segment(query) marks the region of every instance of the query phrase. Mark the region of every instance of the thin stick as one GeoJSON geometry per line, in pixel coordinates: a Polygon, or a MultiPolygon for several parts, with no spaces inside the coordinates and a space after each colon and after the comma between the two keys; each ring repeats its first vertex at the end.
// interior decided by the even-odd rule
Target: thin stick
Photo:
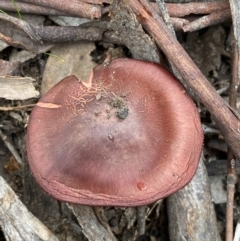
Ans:
{"type": "Polygon", "coordinates": [[[173,17],[182,17],[191,14],[209,14],[215,11],[221,11],[224,9],[229,9],[229,2],[225,1],[218,1],[216,2],[194,2],[179,4],[170,3],[166,3],[166,6],[170,16],[173,17]]]}
{"type": "Polygon", "coordinates": [[[6,14],[1,14],[0,17],[0,19],[5,21],[10,22],[16,26],[20,29],[24,31],[29,37],[35,41],[37,41],[41,42],[41,37],[38,35],[33,27],[25,21],[22,20],[11,16],[6,14]]]}
{"type": "MultiPolygon", "coordinates": [[[[232,241],[233,239],[233,211],[234,201],[235,185],[237,181],[237,175],[236,171],[235,158],[232,153],[231,150],[228,150],[227,163],[228,163],[227,192],[227,196],[226,217],[226,241],[232,241]],[[234,183],[232,182],[235,181],[234,183]]],[[[232,44],[232,73],[230,85],[229,90],[229,103],[231,107],[235,110],[236,110],[237,99],[238,77],[238,65],[239,61],[237,43],[234,36],[232,31],[230,35],[231,36],[232,44]]]]}
{"type": "Polygon", "coordinates": [[[231,78],[229,89],[229,104],[233,110],[236,110],[237,108],[237,92],[239,84],[239,77],[240,77],[238,73],[239,57],[238,49],[238,45],[232,30],[231,34],[232,46],[232,56],[231,63],[232,67],[231,78]]]}
{"type": "Polygon", "coordinates": [[[231,20],[231,13],[230,9],[225,9],[221,11],[216,11],[206,16],[198,18],[198,19],[188,24],[183,26],[182,28],[184,32],[191,32],[199,30],[203,28],[207,27],[221,23],[231,20]]]}
{"type": "Polygon", "coordinates": [[[165,4],[163,0],[156,0],[156,2],[161,13],[161,15],[166,25],[170,31],[174,34],[175,34],[173,26],[171,21],[170,18],[168,11],[166,8],[165,4]]]}
{"type": "MultiPolygon", "coordinates": [[[[226,221],[227,219],[226,228],[226,241],[232,241],[233,239],[233,209],[234,199],[234,195],[236,180],[236,176],[232,174],[228,174],[227,179],[227,204],[226,221]]],[[[235,167],[235,161],[236,160],[232,159],[232,165],[234,169],[235,167]]]]}
{"type": "Polygon", "coordinates": [[[22,160],[17,151],[15,148],[8,139],[6,135],[3,133],[1,129],[0,130],[0,137],[3,141],[16,160],[18,163],[19,164],[22,166],[23,164],[22,160]]]}
{"type": "MultiPolygon", "coordinates": [[[[230,97],[230,102],[233,106],[233,108],[236,108],[236,94],[239,83],[240,75],[239,57],[240,55],[240,32],[239,28],[240,14],[239,2],[238,1],[230,0],[229,2],[230,4],[232,17],[233,29],[233,33],[234,37],[232,37],[233,41],[233,47],[232,70],[232,82],[230,88],[230,92],[229,99],[230,97]]],[[[228,191],[227,206],[227,218],[226,237],[226,241],[232,241],[233,237],[233,211],[234,197],[235,185],[237,180],[236,177],[237,177],[235,168],[234,167],[232,171],[231,169],[231,163],[235,164],[235,159],[230,159],[232,154],[230,153],[229,152],[228,172],[229,172],[228,176],[227,193],[228,191]]]]}
{"type": "Polygon", "coordinates": [[[28,104],[30,105],[15,106],[5,107],[1,107],[0,105],[0,111],[6,111],[19,110],[27,108],[31,108],[35,106],[37,104],[28,104]]]}
{"type": "Polygon", "coordinates": [[[102,33],[103,33],[105,29],[94,27],[71,26],[48,26],[32,25],[34,24],[30,25],[35,29],[36,33],[40,36],[42,41],[44,42],[57,43],[73,41],[85,40],[92,41],[98,41],[102,39],[102,33]]]}
{"type": "Polygon", "coordinates": [[[102,7],[100,5],[96,5],[83,2],[74,0],[63,1],[55,0],[50,0],[52,1],[46,0],[21,0],[24,2],[30,3],[52,8],[74,14],[80,17],[84,17],[93,19],[96,18],[100,18],[101,16],[101,11],[102,7]]]}
{"type": "MultiPolygon", "coordinates": [[[[26,13],[44,15],[50,15],[65,16],[69,16],[69,14],[63,11],[57,10],[49,7],[47,8],[43,6],[38,5],[29,3],[19,2],[17,1],[16,3],[18,8],[21,13],[26,13]]],[[[8,0],[1,0],[0,3],[0,9],[4,11],[15,12],[16,12],[16,10],[12,3],[8,0]]]]}

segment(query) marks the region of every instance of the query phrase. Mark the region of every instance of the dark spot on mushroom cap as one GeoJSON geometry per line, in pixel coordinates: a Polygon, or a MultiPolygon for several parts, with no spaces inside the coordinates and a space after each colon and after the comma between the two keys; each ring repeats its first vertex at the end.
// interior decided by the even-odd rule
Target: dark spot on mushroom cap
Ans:
{"type": "Polygon", "coordinates": [[[39,103],[45,103],[36,106],[33,110],[29,122],[27,136],[27,150],[30,167],[38,183],[55,198],[69,202],[91,205],[136,206],[146,204],[167,196],[185,186],[192,178],[197,168],[202,146],[203,136],[198,113],[193,103],[186,93],[182,93],[183,87],[168,71],[159,65],[142,61],[126,59],[113,60],[107,67],[99,66],[93,69],[92,87],[88,88],[80,83],[75,76],[70,76],[64,79],[40,99],[39,103]],[[127,102],[126,108],[130,110],[127,114],[127,118],[122,120],[116,114],[112,114],[113,109],[109,108],[109,104],[114,96],[119,96],[127,102]],[[101,98],[96,98],[97,93],[101,93],[101,98]],[[127,93],[126,97],[121,97],[121,93],[127,93]],[[109,134],[113,137],[113,141],[109,141],[109,134]],[[97,116],[96,113],[106,113],[97,116]],[[59,108],[47,108],[51,106],[59,108]],[[111,118],[106,118],[107,114],[111,118]]]}

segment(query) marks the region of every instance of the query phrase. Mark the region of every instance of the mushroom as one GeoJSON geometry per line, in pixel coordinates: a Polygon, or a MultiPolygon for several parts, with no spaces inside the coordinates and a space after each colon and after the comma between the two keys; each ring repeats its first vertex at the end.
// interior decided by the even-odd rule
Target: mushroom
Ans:
{"type": "Polygon", "coordinates": [[[203,138],[202,130],[197,109],[179,81],[163,67],[154,63],[130,59],[115,59],[107,67],[101,65],[94,68],[88,84],[80,81],[74,76],[66,77],[41,98],[32,112],[29,121],[27,135],[27,152],[30,167],[35,178],[42,188],[56,199],[72,203],[101,206],[138,206],[147,204],[169,195],[185,186],[192,178],[196,171],[201,153],[203,138]]]}

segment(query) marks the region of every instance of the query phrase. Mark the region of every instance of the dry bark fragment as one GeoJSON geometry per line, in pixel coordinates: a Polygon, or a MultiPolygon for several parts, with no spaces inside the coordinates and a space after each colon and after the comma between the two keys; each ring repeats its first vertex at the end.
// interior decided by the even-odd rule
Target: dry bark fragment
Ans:
{"type": "Polygon", "coordinates": [[[110,8],[111,24],[112,29],[121,37],[122,42],[129,48],[132,54],[135,59],[139,59],[151,61],[158,63],[160,62],[160,60],[157,48],[155,44],[152,40],[144,31],[135,16],[135,15],[129,7],[124,1],[114,1],[110,8]]]}
{"type": "Polygon", "coordinates": [[[24,77],[16,77],[6,76],[4,77],[0,77],[0,98],[4,98],[12,100],[23,100],[31,98],[37,98],[39,95],[39,93],[35,88],[33,84],[34,79],[33,79],[29,77],[22,78],[24,77]]]}
{"type": "Polygon", "coordinates": [[[38,240],[51,241],[58,241],[55,235],[54,235],[35,217],[31,214],[4,180],[1,176],[0,178],[0,224],[3,231],[7,240],[28,241],[38,240]]]}
{"type": "Polygon", "coordinates": [[[185,187],[183,189],[172,195],[168,199],[168,207],[169,229],[170,240],[173,241],[183,240],[206,241],[204,240],[213,241],[221,241],[220,236],[218,232],[215,214],[212,202],[211,197],[208,178],[206,169],[204,165],[203,160],[201,160],[196,174],[190,183],[185,187]]]}

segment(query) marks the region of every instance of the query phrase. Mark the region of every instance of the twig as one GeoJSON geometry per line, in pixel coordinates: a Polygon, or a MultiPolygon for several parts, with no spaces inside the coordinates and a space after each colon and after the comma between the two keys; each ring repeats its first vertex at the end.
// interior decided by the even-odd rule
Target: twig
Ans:
{"type": "MultiPolygon", "coordinates": [[[[29,3],[19,1],[15,1],[19,10],[21,13],[25,13],[41,15],[45,15],[62,16],[79,17],[79,12],[78,14],[70,13],[52,8],[50,7],[45,7],[40,5],[29,3]]],[[[13,5],[9,0],[1,0],[0,3],[0,9],[4,11],[12,12],[16,12],[16,8],[13,5]]],[[[104,6],[101,10],[102,14],[103,15],[108,12],[108,6],[104,6]]],[[[96,0],[99,2],[103,2],[102,0],[96,0]]],[[[109,2],[111,1],[105,0],[104,2],[109,2]]]]}
{"type": "MultiPolygon", "coordinates": [[[[49,7],[47,8],[43,6],[38,5],[29,3],[27,3],[16,1],[17,6],[20,12],[22,13],[26,13],[44,15],[50,15],[65,16],[69,16],[69,13],[67,13],[63,11],[54,9],[49,7]]],[[[4,11],[15,12],[16,12],[16,10],[12,3],[8,0],[1,0],[0,3],[0,9],[4,11]]],[[[75,16],[74,14],[73,16],[75,16]]]]}
{"type": "Polygon", "coordinates": [[[19,19],[11,16],[9,15],[4,14],[0,14],[0,19],[4,20],[8,22],[10,22],[16,26],[20,29],[24,31],[29,37],[35,41],[40,42],[41,42],[41,37],[38,35],[33,27],[25,21],[19,19]]]}
{"type": "Polygon", "coordinates": [[[43,26],[31,24],[26,22],[26,21],[15,18],[8,15],[0,14],[0,39],[15,47],[20,48],[26,49],[31,52],[36,53],[40,53],[45,52],[52,48],[54,43],[83,40],[94,41],[102,40],[102,35],[106,28],[102,27],[101,28],[93,27],[88,27],[78,26],[74,27],[56,26],[43,26]]]}
{"type": "Polygon", "coordinates": [[[217,24],[225,22],[229,20],[231,20],[231,13],[230,9],[224,9],[224,10],[212,12],[212,13],[206,16],[198,18],[198,19],[188,24],[183,26],[182,28],[184,32],[191,32],[199,30],[203,28],[211,26],[217,24]]]}
{"type": "Polygon", "coordinates": [[[231,79],[229,89],[229,104],[232,108],[236,110],[237,98],[237,93],[239,82],[238,69],[239,60],[238,47],[237,42],[233,34],[233,29],[230,34],[231,40],[232,50],[231,67],[232,65],[231,75],[231,79]]]}
{"type": "Polygon", "coordinates": [[[183,26],[189,24],[189,21],[185,19],[181,18],[171,17],[171,21],[173,25],[175,31],[177,31],[182,30],[183,26]]]}
{"type": "Polygon", "coordinates": [[[100,18],[101,16],[102,7],[99,5],[90,4],[85,2],[73,0],[64,1],[54,0],[48,1],[50,0],[22,0],[22,2],[25,2],[39,5],[63,11],[82,17],[90,18],[91,19],[100,18]]]}
{"type": "Polygon", "coordinates": [[[157,205],[161,206],[163,201],[163,199],[161,199],[159,200],[153,204],[153,205],[146,213],[146,219],[148,219],[148,218],[154,209],[157,205]]]}
{"type": "MultiPolygon", "coordinates": [[[[225,9],[229,9],[229,3],[224,1],[216,2],[193,2],[180,4],[170,3],[165,4],[167,10],[169,14],[169,16],[177,18],[185,16],[191,14],[209,14],[216,11],[221,11],[225,9]]],[[[15,1],[20,12],[25,13],[45,15],[68,16],[79,16],[79,14],[75,14],[64,11],[59,10],[49,7],[45,7],[37,4],[19,1],[15,1]]],[[[4,11],[16,12],[16,8],[13,5],[9,0],[0,0],[0,9],[4,11]]],[[[96,0],[94,4],[111,3],[111,0],[106,0],[104,1],[100,0],[96,0]]],[[[108,7],[102,7],[102,15],[108,12],[108,7]]],[[[155,6],[157,3],[151,3],[155,6]]],[[[88,3],[88,0],[84,1],[88,3]]]]}
{"type": "Polygon", "coordinates": [[[155,14],[149,13],[146,9],[146,5],[142,6],[137,0],[129,0],[130,5],[139,20],[145,28],[155,40],[158,45],[174,65],[190,88],[194,91],[199,99],[208,109],[220,129],[228,144],[231,148],[236,157],[240,158],[240,150],[239,146],[240,134],[239,130],[240,122],[236,116],[222,98],[217,94],[215,90],[201,72],[173,35],[167,29],[160,17],[155,19],[155,14]]]}
{"type": "Polygon", "coordinates": [[[35,106],[37,104],[30,104],[28,105],[16,106],[2,107],[0,105],[0,111],[7,111],[18,110],[27,108],[31,108],[35,106]]]}
{"type": "Polygon", "coordinates": [[[0,130],[0,136],[3,141],[16,160],[18,163],[19,164],[22,166],[23,164],[22,160],[20,156],[17,151],[8,139],[6,135],[3,133],[1,129],[0,130]]]}
{"type": "MultiPolygon", "coordinates": [[[[238,69],[239,61],[238,48],[236,40],[233,33],[233,28],[230,34],[232,44],[232,56],[231,61],[232,65],[231,72],[231,79],[229,89],[229,104],[231,108],[235,111],[236,111],[237,107],[237,91],[239,82],[238,69]]],[[[237,180],[237,177],[235,165],[233,167],[232,163],[232,159],[234,159],[235,158],[231,152],[231,150],[228,150],[228,173],[234,175],[236,180],[237,180]]]]}
{"type": "Polygon", "coordinates": [[[172,23],[170,19],[170,17],[168,11],[165,6],[165,4],[163,0],[156,0],[157,5],[161,13],[161,15],[165,23],[169,30],[173,33],[175,33],[174,30],[172,23]]]}
{"type": "Polygon", "coordinates": [[[216,2],[194,2],[179,4],[170,3],[166,3],[166,6],[170,16],[173,17],[181,17],[192,14],[209,14],[216,11],[220,11],[224,9],[229,9],[229,2],[225,1],[218,1],[216,2]]]}
{"type": "Polygon", "coordinates": [[[41,38],[43,42],[56,43],[84,40],[93,41],[98,41],[102,39],[102,35],[104,31],[104,29],[93,27],[70,26],[47,26],[33,25],[35,30],[41,38]]]}
{"type": "MultiPolygon", "coordinates": [[[[219,150],[219,151],[227,153],[228,150],[226,142],[222,140],[216,138],[216,139],[211,138],[211,139],[208,143],[208,147],[212,149],[219,150]]],[[[213,174],[216,175],[218,174],[213,174]]]]}
{"type": "Polygon", "coordinates": [[[77,0],[80,2],[92,4],[101,5],[104,3],[110,3],[113,1],[111,0],[77,0]]]}
{"type": "MultiPolygon", "coordinates": [[[[232,66],[233,64],[232,70],[233,68],[232,75],[232,82],[230,88],[232,94],[228,97],[230,98],[230,103],[234,106],[232,107],[236,108],[236,94],[240,79],[240,68],[239,64],[240,48],[240,31],[239,27],[240,15],[240,5],[239,1],[230,0],[230,6],[232,15],[233,29],[233,51],[232,66]]],[[[229,241],[233,239],[233,211],[234,195],[236,180],[236,174],[235,165],[234,166],[233,170],[231,170],[231,165],[236,164],[235,163],[235,159],[230,160],[232,159],[228,158],[230,159],[228,166],[229,166],[228,182],[227,186],[228,190],[227,207],[227,218],[226,237],[226,241],[229,241]]],[[[233,154],[229,153],[229,158],[233,154]]]]}
{"type": "MultiPolygon", "coordinates": [[[[226,217],[226,241],[232,241],[233,239],[233,211],[234,201],[235,185],[237,182],[237,176],[236,169],[235,158],[232,153],[231,150],[228,150],[227,162],[228,164],[227,189],[227,196],[226,217]]],[[[231,36],[232,44],[232,72],[230,85],[229,90],[229,103],[231,107],[235,110],[236,110],[237,98],[237,91],[239,79],[238,72],[238,68],[239,60],[237,43],[233,34],[233,31],[231,31],[230,36],[231,36]]]]}
{"type": "MultiPolygon", "coordinates": [[[[226,226],[226,241],[232,241],[233,239],[233,212],[234,196],[236,180],[236,176],[232,174],[228,174],[227,179],[227,204],[226,221],[227,219],[226,226]]],[[[232,159],[232,166],[235,170],[235,161],[236,160],[232,159]]]]}
{"type": "MultiPolygon", "coordinates": [[[[220,159],[211,161],[207,164],[207,169],[209,177],[210,176],[223,175],[227,175],[226,162],[226,160],[224,159],[220,159]]],[[[238,162],[236,162],[236,166],[238,174],[240,171],[240,163],[238,162]]]]}
{"type": "Polygon", "coordinates": [[[220,132],[220,131],[216,129],[206,125],[202,124],[202,129],[203,127],[204,134],[218,134],[219,136],[220,132]]]}
{"type": "MultiPolygon", "coordinates": [[[[236,41],[238,57],[239,59],[240,53],[240,30],[239,26],[240,18],[240,3],[239,1],[229,0],[230,4],[232,16],[233,29],[234,35],[236,41]]],[[[238,81],[237,83],[239,86],[240,72],[240,65],[238,65],[237,73],[238,77],[238,81]]]]}
{"type": "MultiPolygon", "coordinates": [[[[163,20],[171,34],[175,37],[176,37],[175,28],[173,26],[174,21],[171,22],[168,12],[166,9],[166,5],[165,5],[163,0],[157,0],[158,8],[159,6],[160,13],[163,19],[163,20]]],[[[179,80],[184,84],[183,82],[182,77],[179,73],[175,67],[172,63],[172,62],[168,60],[169,62],[170,67],[172,71],[179,80]]],[[[154,8],[150,9],[150,5],[149,8],[150,12],[154,12],[154,8]]],[[[159,17],[155,15],[158,20],[159,18],[159,17]]],[[[145,4],[147,2],[144,0],[145,4]]],[[[184,87],[187,88],[187,86],[184,87]]],[[[189,91],[190,93],[190,90],[189,91]]]]}

